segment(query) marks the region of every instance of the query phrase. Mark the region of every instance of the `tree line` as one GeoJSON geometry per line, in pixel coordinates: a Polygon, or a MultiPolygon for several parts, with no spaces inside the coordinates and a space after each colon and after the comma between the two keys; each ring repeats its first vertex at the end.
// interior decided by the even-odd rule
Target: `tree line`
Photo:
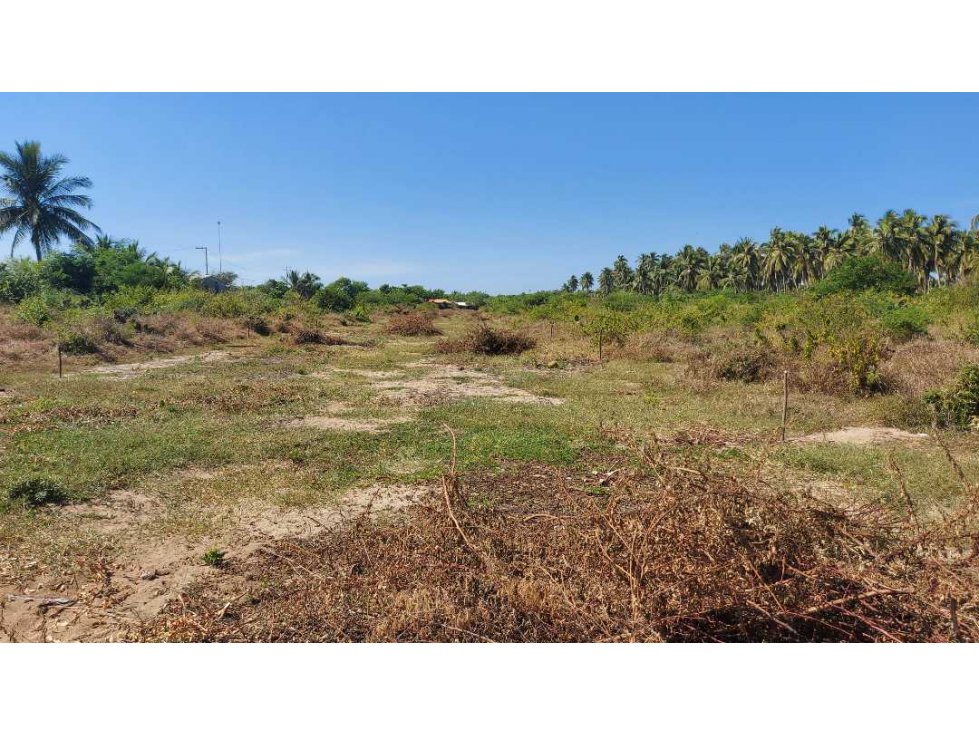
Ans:
{"type": "Polygon", "coordinates": [[[835,267],[851,258],[874,256],[899,265],[914,278],[922,291],[954,282],[979,270],[979,215],[973,218],[967,230],[961,228],[947,215],[924,216],[911,208],[900,214],[890,209],[872,226],[865,216],[856,212],[849,219],[847,228],[842,231],[823,226],[811,234],[773,228],[766,242],[759,243],[748,237],[741,238],[732,245],[724,242],[715,253],[688,244],[674,255],[652,252],[641,254],[632,266],[623,254],[599,272],[597,281],[591,272],[571,276],[562,288],[566,291],[597,291],[604,296],[618,290],[629,290],[648,295],[656,295],[671,290],[690,292],[723,288],[741,292],[766,290],[780,292],[805,287],[821,279],[835,267]]]}

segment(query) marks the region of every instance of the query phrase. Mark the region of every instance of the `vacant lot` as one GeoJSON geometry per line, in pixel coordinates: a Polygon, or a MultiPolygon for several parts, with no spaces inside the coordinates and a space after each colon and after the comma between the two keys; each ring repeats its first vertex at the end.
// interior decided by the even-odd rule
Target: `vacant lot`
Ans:
{"type": "Polygon", "coordinates": [[[712,378],[685,357],[690,345],[630,343],[613,349],[599,365],[592,342],[568,324],[493,322],[536,340],[535,348],[509,356],[480,355],[464,349],[478,315],[459,312],[434,320],[440,335],[404,336],[380,317],[368,324],[330,324],[323,337],[302,345],[280,334],[246,336],[181,354],[132,353],[112,365],[69,359],[62,380],[49,352],[4,368],[0,382],[0,487],[26,495],[0,507],[0,637],[13,640],[246,639],[946,639],[975,637],[972,573],[948,526],[928,531],[969,508],[979,471],[979,439],[974,432],[936,431],[909,418],[899,396],[853,397],[791,390],[787,442],[777,441],[782,411],[782,376],[754,382],[712,378]],[[742,524],[738,553],[719,536],[742,524]],[[677,564],[667,570],[651,562],[675,552],[677,564]],[[687,534],[661,520],[685,517],[687,534]]]}

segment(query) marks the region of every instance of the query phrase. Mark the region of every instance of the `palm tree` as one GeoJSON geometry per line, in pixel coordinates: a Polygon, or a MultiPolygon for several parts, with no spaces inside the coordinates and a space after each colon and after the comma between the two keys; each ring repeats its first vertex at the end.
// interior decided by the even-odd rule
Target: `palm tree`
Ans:
{"type": "Polygon", "coordinates": [[[938,278],[938,284],[948,283],[955,269],[955,264],[957,232],[956,226],[949,216],[938,214],[933,216],[924,230],[923,237],[930,255],[932,263],[938,278]]]}
{"type": "Polygon", "coordinates": [[[726,273],[721,255],[708,256],[698,275],[697,287],[701,290],[712,290],[720,288],[726,277],[726,273]]]}
{"type": "Polygon", "coordinates": [[[576,275],[572,274],[566,283],[564,287],[568,292],[573,293],[577,291],[579,287],[579,281],[576,275]]]}
{"type": "Polygon", "coordinates": [[[0,183],[9,196],[0,198],[0,235],[14,229],[11,256],[22,241],[27,237],[33,246],[38,261],[55,246],[62,237],[86,244],[91,243],[88,231],[100,232],[98,227],[78,213],[77,208],[92,208],[92,199],[76,190],[90,188],[92,184],[87,177],[62,177],[61,172],[69,160],[61,155],[43,156],[39,142],[29,141],[16,144],[16,154],[0,152],[0,183]]]}
{"type": "Polygon", "coordinates": [[[875,253],[887,259],[900,260],[902,253],[902,243],[900,239],[900,231],[901,223],[897,214],[894,210],[888,210],[878,221],[873,233],[873,246],[875,253]]]}
{"type": "Polygon", "coordinates": [[[289,270],[286,275],[286,283],[290,290],[294,291],[302,300],[309,300],[321,286],[321,281],[318,276],[307,271],[300,275],[298,271],[294,270],[289,270]]]}
{"type": "Polygon", "coordinates": [[[616,259],[613,265],[612,271],[614,279],[615,287],[620,288],[624,288],[628,286],[632,280],[633,276],[632,270],[628,263],[628,261],[623,255],[619,255],[616,259]]]}
{"type": "Polygon", "coordinates": [[[636,267],[633,279],[633,288],[640,294],[647,295],[655,292],[656,287],[655,276],[655,272],[658,268],[658,259],[655,253],[649,253],[640,255],[637,261],[636,267]]]}
{"type": "Polygon", "coordinates": [[[931,253],[924,240],[923,225],[926,218],[911,209],[905,209],[898,222],[896,235],[898,239],[900,250],[903,255],[909,271],[913,274],[917,274],[919,282],[922,288],[927,289],[932,267],[932,260],[931,253]]]}
{"type": "Polygon", "coordinates": [[[850,239],[850,245],[852,249],[856,254],[865,255],[870,254],[874,246],[873,239],[873,235],[866,217],[859,213],[853,213],[849,218],[848,222],[849,226],[847,233],[850,239]]]}
{"type": "Polygon", "coordinates": [[[740,269],[744,276],[746,289],[754,288],[758,284],[760,271],[760,253],[758,247],[754,241],[747,237],[742,237],[735,243],[731,258],[733,264],[740,269]]]}
{"type": "Polygon", "coordinates": [[[833,261],[834,253],[838,246],[839,238],[838,232],[824,225],[819,227],[813,236],[813,243],[816,273],[817,277],[822,277],[830,269],[829,264],[833,261]]]}
{"type": "Polygon", "coordinates": [[[589,292],[593,289],[594,285],[594,278],[591,272],[586,271],[582,275],[580,279],[580,286],[583,291],[589,292]]]}
{"type": "Polygon", "coordinates": [[[607,267],[601,270],[598,281],[599,287],[599,292],[603,295],[609,295],[615,287],[615,278],[611,269],[607,267]]]}
{"type": "Polygon", "coordinates": [[[787,287],[788,276],[792,269],[794,252],[789,240],[780,228],[776,227],[771,230],[768,244],[765,249],[764,264],[764,273],[767,281],[777,291],[784,291],[787,287]]]}

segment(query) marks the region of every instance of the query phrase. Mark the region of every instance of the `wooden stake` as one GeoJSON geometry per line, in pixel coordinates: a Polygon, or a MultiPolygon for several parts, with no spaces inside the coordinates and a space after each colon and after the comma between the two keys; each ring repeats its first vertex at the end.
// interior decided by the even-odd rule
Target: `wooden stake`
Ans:
{"type": "Polygon", "coordinates": [[[788,405],[789,388],[788,385],[788,372],[786,369],[783,373],[783,397],[782,416],[780,432],[780,438],[781,442],[785,442],[786,434],[786,428],[788,405]]]}
{"type": "Polygon", "coordinates": [[[62,345],[59,339],[57,344],[58,370],[59,378],[63,378],[63,370],[62,349],[62,345]]]}
{"type": "Polygon", "coordinates": [[[599,360],[601,364],[603,360],[603,335],[600,331],[598,339],[599,360]]]}

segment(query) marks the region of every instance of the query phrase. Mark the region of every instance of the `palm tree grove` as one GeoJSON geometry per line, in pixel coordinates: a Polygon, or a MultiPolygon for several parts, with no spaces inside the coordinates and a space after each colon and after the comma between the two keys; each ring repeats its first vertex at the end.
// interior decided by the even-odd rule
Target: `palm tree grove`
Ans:
{"type": "MultiPolygon", "coordinates": [[[[643,295],[658,295],[670,290],[689,292],[728,289],[737,293],[756,291],[784,292],[811,286],[838,265],[853,258],[874,258],[897,265],[914,278],[919,290],[954,283],[979,270],[979,216],[972,218],[968,229],[963,229],[947,215],[926,216],[907,208],[900,214],[890,209],[872,225],[864,215],[855,212],[849,217],[847,227],[842,230],[821,226],[811,234],[772,228],[767,241],[759,243],[748,237],[739,238],[733,245],[722,243],[713,255],[704,248],[685,245],[675,254],[646,253],[639,255],[633,266],[620,254],[610,268],[603,268],[599,275],[598,292],[605,296],[616,290],[630,290],[643,295]]],[[[581,278],[572,275],[563,287],[566,292],[590,291],[595,287],[592,275],[586,271],[581,278]]]]}

